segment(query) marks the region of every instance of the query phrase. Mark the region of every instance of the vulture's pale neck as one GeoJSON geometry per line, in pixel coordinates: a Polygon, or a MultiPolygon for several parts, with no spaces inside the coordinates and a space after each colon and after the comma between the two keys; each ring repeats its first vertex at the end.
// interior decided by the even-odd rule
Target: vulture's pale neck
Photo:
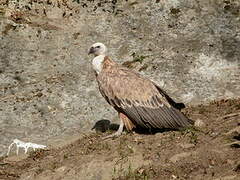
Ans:
{"type": "Polygon", "coordinates": [[[95,57],[92,61],[93,68],[96,72],[98,74],[102,71],[103,63],[105,56],[106,55],[99,55],[95,57]]]}

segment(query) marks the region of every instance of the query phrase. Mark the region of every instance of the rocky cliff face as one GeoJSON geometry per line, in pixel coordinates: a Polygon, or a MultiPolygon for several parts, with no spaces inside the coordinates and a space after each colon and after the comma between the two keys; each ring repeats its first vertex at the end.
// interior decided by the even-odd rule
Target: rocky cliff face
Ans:
{"type": "Polygon", "coordinates": [[[222,98],[232,98],[240,96],[240,30],[240,2],[232,0],[217,1],[207,0],[198,1],[186,0],[152,1],[142,0],[138,1],[132,0],[125,1],[109,0],[75,0],[71,1],[63,0],[45,0],[40,1],[28,0],[16,1],[0,1],[0,31],[1,35],[0,54],[0,132],[1,139],[0,151],[3,151],[13,138],[19,138],[26,141],[45,142],[51,137],[63,134],[88,131],[97,121],[103,118],[117,121],[116,114],[103,99],[98,91],[91,65],[91,57],[87,56],[88,47],[97,40],[109,46],[109,56],[116,61],[136,70],[161,85],[174,99],[190,104],[196,104],[222,98]]]}

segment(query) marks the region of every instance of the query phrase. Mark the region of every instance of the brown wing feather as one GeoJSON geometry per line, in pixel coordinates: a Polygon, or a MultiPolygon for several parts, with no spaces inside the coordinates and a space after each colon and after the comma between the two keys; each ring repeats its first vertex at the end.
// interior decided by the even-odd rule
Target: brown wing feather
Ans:
{"type": "Polygon", "coordinates": [[[175,102],[163,91],[151,81],[142,77],[134,72],[131,71],[120,66],[115,65],[110,68],[105,68],[97,77],[98,82],[100,91],[107,101],[110,104],[119,112],[124,114],[136,125],[145,128],[176,128],[188,126],[191,124],[191,121],[187,118],[174,106],[175,102]]]}

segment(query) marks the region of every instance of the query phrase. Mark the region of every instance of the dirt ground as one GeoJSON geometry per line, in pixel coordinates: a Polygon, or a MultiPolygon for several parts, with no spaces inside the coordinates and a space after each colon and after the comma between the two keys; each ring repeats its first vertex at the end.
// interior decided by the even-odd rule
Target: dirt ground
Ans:
{"type": "Polygon", "coordinates": [[[101,179],[105,180],[110,179],[118,180],[133,179],[204,179],[227,180],[236,179],[240,179],[240,99],[234,99],[212,102],[206,105],[202,105],[191,107],[187,107],[184,112],[187,116],[196,121],[200,127],[196,128],[191,128],[179,131],[171,131],[153,134],[147,134],[127,133],[118,138],[103,140],[101,137],[113,132],[85,134],[75,141],[60,147],[32,152],[27,156],[22,155],[18,156],[3,157],[0,161],[0,179],[6,179],[10,180],[19,179],[49,179],[53,180],[62,179],[101,179]]]}

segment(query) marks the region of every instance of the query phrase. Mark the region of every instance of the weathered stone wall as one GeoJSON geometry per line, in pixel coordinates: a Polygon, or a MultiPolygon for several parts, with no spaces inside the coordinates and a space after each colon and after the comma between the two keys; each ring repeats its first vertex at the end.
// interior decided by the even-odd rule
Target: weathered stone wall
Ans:
{"type": "Polygon", "coordinates": [[[208,0],[170,0],[166,1],[132,0],[125,1],[109,0],[82,0],[78,1],[56,0],[40,1],[26,0],[18,1],[0,1],[0,31],[1,35],[0,48],[0,152],[6,151],[6,145],[10,143],[12,139],[17,138],[28,141],[46,143],[49,138],[63,134],[68,134],[87,131],[93,126],[95,122],[103,118],[117,120],[116,115],[99,94],[91,66],[91,57],[87,56],[88,46],[97,41],[105,43],[109,48],[109,56],[120,63],[131,61],[126,64],[158,83],[174,98],[189,104],[197,104],[220,98],[232,98],[240,96],[240,14],[239,10],[240,2],[235,0],[220,1],[208,0]]]}

